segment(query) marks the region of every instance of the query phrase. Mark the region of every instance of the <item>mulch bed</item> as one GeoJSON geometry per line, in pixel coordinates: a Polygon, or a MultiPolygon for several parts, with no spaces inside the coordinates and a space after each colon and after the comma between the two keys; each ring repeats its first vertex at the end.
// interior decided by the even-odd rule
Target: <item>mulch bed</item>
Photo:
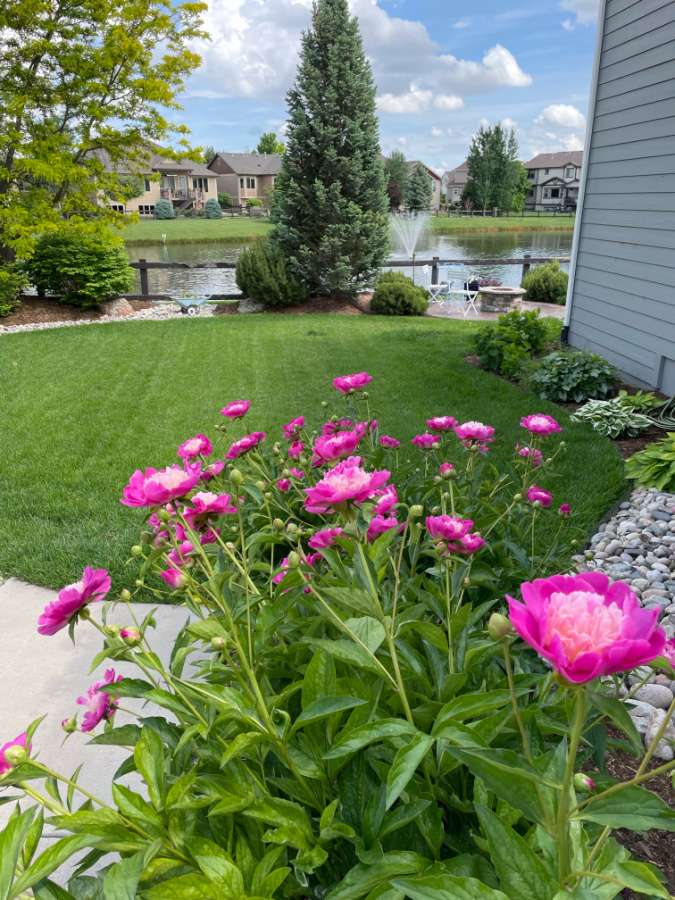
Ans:
{"type": "MultiPolygon", "coordinates": [[[[7,317],[0,318],[0,325],[7,326],[38,324],[53,322],[98,319],[105,315],[99,308],[84,309],[50,298],[42,298],[31,296],[24,296],[19,306],[7,317]]],[[[152,301],[146,301],[130,300],[129,302],[135,312],[156,306],[152,301]]]]}
{"type": "MultiPolygon", "coordinates": [[[[299,315],[308,314],[328,314],[357,316],[372,314],[370,308],[370,300],[372,293],[364,292],[354,301],[347,299],[315,298],[296,306],[282,308],[266,307],[261,314],[299,315]]],[[[239,315],[239,302],[227,304],[219,304],[214,315],[239,315]]]]}

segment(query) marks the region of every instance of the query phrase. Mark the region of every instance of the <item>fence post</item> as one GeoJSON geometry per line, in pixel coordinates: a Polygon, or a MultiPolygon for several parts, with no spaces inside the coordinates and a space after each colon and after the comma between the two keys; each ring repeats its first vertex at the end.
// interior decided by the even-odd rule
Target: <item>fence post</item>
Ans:
{"type": "MultiPolygon", "coordinates": [[[[145,266],[141,265],[139,271],[140,271],[141,293],[144,296],[149,294],[148,281],[148,270],[145,266]]],[[[139,259],[139,263],[142,264],[146,263],[146,259],[144,258],[139,259]]]]}
{"type": "Polygon", "coordinates": [[[431,285],[438,285],[438,269],[439,257],[436,256],[432,258],[432,264],[431,285]]]}
{"type": "Polygon", "coordinates": [[[531,255],[530,253],[525,253],[524,258],[522,270],[522,274],[521,283],[526,274],[529,272],[531,265],[530,261],[531,255]]]}

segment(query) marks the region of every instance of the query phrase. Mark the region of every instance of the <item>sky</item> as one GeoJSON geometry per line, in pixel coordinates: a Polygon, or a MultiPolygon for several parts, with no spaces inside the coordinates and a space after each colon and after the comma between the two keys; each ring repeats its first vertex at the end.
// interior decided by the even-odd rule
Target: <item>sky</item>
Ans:
{"type": "MultiPolygon", "coordinates": [[[[481,124],[501,122],[515,130],[523,162],[539,153],[582,149],[594,50],[598,0],[464,0],[349,0],[352,14],[358,17],[364,44],[375,78],[382,150],[386,154],[398,146],[409,159],[420,159],[441,173],[464,161],[471,138],[481,124]]],[[[174,117],[192,130],[192,145],[213,146],[216,151],[239,152],[254,148],[261,133],[274,130],[282,141],[286,114],[284,96],[294,81],[301,32],[310,24],[311,0],[210,0],[205,25],[212,39],[195,47],[204,62],[188,80],[181,101],[185,111],[174,117]]]]}

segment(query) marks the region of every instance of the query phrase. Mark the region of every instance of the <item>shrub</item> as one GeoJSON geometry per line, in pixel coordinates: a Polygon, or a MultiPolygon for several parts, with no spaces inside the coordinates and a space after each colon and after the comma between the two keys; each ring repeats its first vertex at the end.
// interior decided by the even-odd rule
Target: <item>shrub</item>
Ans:
{"type": "Polygon", "coordinates": [[[206,202],[204,211],[207,219],[217,219],[222,218],[222,209],[218,201],[214,198],[209,198],[206,202]]]}
{"type": "Polygon", "coordinates": [[[620,674],[641,664],[671,668],[659,655],[666,639],[650,613],[602,575],[546,578],[569,566],[570,510],[555,511],[549,492],[533,484],[552,477],[561,448],[557,436],[537,435],[545,416],[528,436],[532,451],[494,473],[486,455],[494,430],[474,421],[401,454],[382,448],[362,389],[371,378],[364,373],[335,381],[345,399],[321,437],[301,416],[283,430],[302,449],[291,467],[285,444],[257,431],[232,443],[226,458],[204,473],[213,446],[204,435],[179,447],[186,467],[135,473],[122,493],[143,534],[131,551],[140,586],[173,603],[184,603],[190,614],[166,665],[152,650],[155,610],[132,622],[128,591],[115,597],[105,570],[87,569],[38,619],[42,634],[97,628],[97,664],[107,659],[136,674],[118,680],[113,669],[90,689],[84,719],[64,721],[71,739],[127,748],[106,805],[76,783],[44,765],[38,719],[21,736],[3,735],[0,754],[3,801],[21,801],[1,837],[3,897],[49,898],[250,898],[359,900],[378,897],[550,900],[554,897],[613,897],[625,885],[649,896],[666,897],[652,868],[636,862],[610,836],[614,828],[672,827],[673,810],[639,784],[663,731],[659,731],[634,779],[620,784],[604,773],[605,722],[611,721],[639,754],[642,742],[619,694],[620,674]],[[311,456],[348,456],[357,445],[359,457],[330,466],[311,466],[311,456]],[[47,809],[52,841],[36,858],[44,821],[33,801],[47,809]],[[603,773],[581,774],[591,755],[599,757],[603,773]],[[117,704],[131,710],[132,723],[117,725],[117,704]],[[63,878],[77,854],[76,871],[64,889],[63,878]],[[611,628],[598,616],[611,602],[611,628]],[[88,610],[98,600],[102,625],[88,610]],[[510,621],[501,612],[510,594],[510,621]],[[479,521],[484,540],[471,529],[479,521]]]}
{"type": "Polygon", "coordinates": [[[471,348],[479,357],[481,366],[489,371],[495,371],[507,377],[514,377],[522,361],[545,350],[550,340],[550,332],[546,320],[541,319],[537,310],[522,312],[515,310],[507,314],[499,316],[497,322],[486,327],[471,337],[471,348]]]}
{"type": "Polygon", "coordinates": [[[250,209],[258,207],[263,207],[264,205],[263,201],[258,198],[252,198],[247,201],[246,207],[250,209]]]}
{"type": "Polygon", "coordinates": [[[378,279],[375,290],[371,300],[371,309],[378,314],[390,316],[421,316],[427,311],[429,304],[429,294],[427,290],[413,283],[412,279],[397,271],[384,272],[378,279]]]}
{"type": "Polygon", "coordinates": [[[0,317],[5,317],[10,315],[16,307],[20,305],[20,297],[29,285],[29,281],[25,273],[22,268],[15,264],[8,265],[0,265],[0,317]]]}
{"type": "Polygon", "coordinates": [[[653,425],[652,420],[633,410],[623,402],[623,398],[617,397],[609,400],[591,400],[582,407],[570,418],[575,422],[588,421],[596,431],[612,438],[617,438],[621,435],[633,437],[648,429],[653,425]]]}
{"type": "Polygon", "coordinates": [[[160,220],[175,219],[175,212],[172,203],[168,200],[161,198],[155,202],[154,218],[160,220]]]}
{"type": "Polygon", "coordinates": [[[543,398],[558,402],[572,402],[579,403],[588,399],[605,399],[614,392],[618,379],[618,370],[602,356],[589,351],[566,352],[561,351],[552,353],[543,359],[529,378],[529,388],[543,398]]]}
{"type": "Polygon", "coordinates": [[[635,454],[626,460],[626,476],[647,488],[655,488],[659,491],[675,492],[675,433],[669,431],[666,436],[660,441],[650,444],[646,449],[635,454]]]}
{"type": "Polygon", "coordinates": [[[28,276],[39,291],[59,296],[63,301],[85,308],[90,307],[129,291],[133,283],[133,272],[122,246],[97,237],[67,233],[51,233],[40,237],[33,256],[25,265],[28,276]]]}
{"type": "Polygon", "coordinates": [[[559,261],[555,260],[550,263],[532,268],[523,278],[521,286],[527,291],[524,299],[531,302],[555,304],[565,304],[568,284],[568,274],[560,269],[559,261]]]}
{"type": "Polygon", "coordinates": [[[238,258],[236,266],[236,282],[243,294],[253,300],[274,307],[284,307],[301,303],[310,296],[305,286],[301,284],[288,267],[282,251],[267,242],[259,241],[243,251],[238,258]]]}
{"type": "Polygon", "coordinates": [[[223,208],[231,208],[233,204],[233,200],[231,195],[226,192],[218,192],[217,198],[219,205],[223,208]]]}

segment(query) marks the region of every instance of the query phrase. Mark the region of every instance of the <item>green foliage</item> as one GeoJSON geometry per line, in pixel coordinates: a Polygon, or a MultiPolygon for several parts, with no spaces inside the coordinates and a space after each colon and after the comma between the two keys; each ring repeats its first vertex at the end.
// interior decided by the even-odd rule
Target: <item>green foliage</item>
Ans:
{"type": "Polygon", "coordinates": [[[523,278],[521,285],[527,292],[524,298],[527,302],[558,304],[565,305],[568,283],[568,274],[561,269],[558,260],[531,268],[523,278]]]}
{"type": "Polygon", "coordinates": [[[264,201],[258,198],[252,198],[248,200],[246,205],[249,209],[258,207],[264,207],[264,201]]]}
{"type": "Polygon", "coordinates": [[[529,388],[543,398],[558,402],[573,402],[578,403],[590,399],[604,399],[613,394],[619,377],[617,369],[603,357],[590,351],[560,351],[552,353],[541,361],[529,378],[529,388]]]}
{"type": "Polygon", "coordinates": [[[646,411],[662,405],[663,401],[656,396],[654,392],[644,392],[640,390],[632,394],[623,389],[618,392],[617,398],[621,403],[624,408],[633,411],[646,411]]]}
{"type": "Polygon", "coordinates": [[[309,295],[305,286],[301,284],[290,270],[280,249],[266,242],[259,241],[243,251],[237,259],[236,270],[236,283],[245,296],[268,306],[281,307],[296,305],[307,299],[309,295]]]}
{"type": "Polygon", "coordinates": [[[218,219],[222,218],[222,209],[218,200],[214,198],[210,198],[206,201],[204,210],[206,218],[211,219],[218,219]]]}
{"type": "Polygon", "coordinates": [[[23,292],[26,290],[30,283],[23,269],[15,264],[8,265],[0,265],[0,317],[5,317],[10,315],[16,307],[20,305],[20,298],[23,292]]]}
{"type": "Polygon", "coordinates": [[[433,194],[431,177],[428,174],[423,164],[418,163],[413,173],[408,179],[404,189],[404,195],[405,203],[409,210],[413,212],[428,212],[430,208],[433,194]]]}
{"type": "Polygon", "coordinates": [[[537,310],[522,312],[515,310],[507,314],[500,315],[496,323],[487,326],[472,336],[471,343],[472,350],[479,356],[481,366],[489,371],[495,371],[507,377],[513,377],[519,369],[522,361],[532,356],[541,354],[546,348],[551,339],[549,328],[546,321],[540,318],[537,310]]]}
{"type": "Polygon", "coordinates": [[[626,461],[626,476],[647,488],[655,488],[660,491],[675,492],[675,433],[669,431],[666,436],[660,441],[650,444],[646,449],[635,454],[626,461]]]}
{"type": "Polygon", "coordinates": [[[409,166],[404,153],[399,148],[394,148],[384,164],[385,179],[387,184],[387,191],[390,203],[390,208],[397,209],[402,205],[404,199],[409,178],[409,166]]]}
{"type": "Polygon", "coordinates": [[[582,407],[570,418],[574,421],[588,421],[596,431],[609,437],[616,438],[622,435],[633,437],[649,429],[653,423],[649,418],[633,410],[623,402],[623,398],[617,397],[609,400],[591,400],[582,407]]]}
{"type": "Polygon", "coordinates": [[[518,160],[518,146],[513,129],[509,133],[498,123],[493,127],[481,125],[471,144],[467,158],[467,183],[463,191],[462,200],[470,199],[477,208],[485,211],[492,208],[509,209],[513,208],[514,198],[522,193],[522,166],[518,160]]]}
{"type": "Polygon", "coordinates": [[[125,202],[125,203],[141,196],[145,193],[145,182],[142,176],[135,174],[129,175],[121,175],[117,176],[117,180],[119,191],[117,197],[125,202]]]}
{"type": "Polygon", "coordinates": [[[528,178],[528,171],[519,160],[513,160],[511,164],[513,168],[513,196],[511,204],[511,211],[518,213],[523,211],[525,199],[529,195],[530,185],[528,178]]]}
{"type": "Polygon", "coordinates": [[[103,240],[88,234],[69,231],[45,234],[39,239],[32,258],[24,265],[31,281],[39,291],[59,296],[63,301],[85,308],[90,307],[129,291],[133,283],[133,271],[129,265],[128,258],[120,243],[111,243],[110,238],[103,240]]]}
{"type": "Polygon", "coordinates": [[[419,285],[415,285],[412,279],[397,271],[388,271],[379,276],[371,302],[371,309],[378,314],[390,316],[415,316],[424,315],[429,305],[429,292],[419,285]]]}
{"type": "Polygon", "coordinates": [[[155,202],[154,218],[160,220],[167,220],[175,218],[175,211],[171,202],[167,199],[161,198],[155,202]]]}
{"type": "Polygon", "coordinates": [[[255,150],[254,152],[258,154],[277,155],[283,155],[284,151],[284,143],[277,141],[276,134],[275,132],[264,132],[261,135],[255,150]]]}
{"type": "Polygon", "coordinates": [[[231,208],[233,203],[232,197],[229,193],[225,192],[218,192],[218,202],[222,208],[231,208]]]}
{"type": "Polygon", "coordinates": [[[380,151],[373,77],[363,47],[356,19],[350,19],[347,0],[319,0],[313,7],[311,27],[303,34],[299,69],[295,84],[287,95],[289,125],[282,168],[275,182],[276,199],[271,214],[275,225],[269,239],[281,248],[297,277],[307,285],[312,295],[355,296],[358,290],[371,282],[390,251],[387,197],[380,151]]]}
{"type": "Polygon", "coordinates": [[[81,230],[104,236],[110,224],[125,225],[125,216],[99,203],[99,198],[114,195],[120,188],[115,166],[123,161],[139,163],[149,155],[145,148],[152,142],[163,146],[176,136],[186,156],[185,127],[173,124],[163,113],[168,109],[172,117],[187,76],[201,64],[192,47],[194,39],[204,36],[201,19],[207,4],[200,2],[182,3],[160,0],[101,0],[85,3],[54,3],[49,0],[5,0],[0,6],[0,217],[0,251],[6,260],[13,254],[28,259],[40,234],[60,227],[64,213],[77,216],[81,230]]]}
{"type": "Polygon", "coordinates": [[[208,145],[204,148],[203,155],[204,164],[208,165],[216,155],[216,152],[213,146],[208,145]]]}

